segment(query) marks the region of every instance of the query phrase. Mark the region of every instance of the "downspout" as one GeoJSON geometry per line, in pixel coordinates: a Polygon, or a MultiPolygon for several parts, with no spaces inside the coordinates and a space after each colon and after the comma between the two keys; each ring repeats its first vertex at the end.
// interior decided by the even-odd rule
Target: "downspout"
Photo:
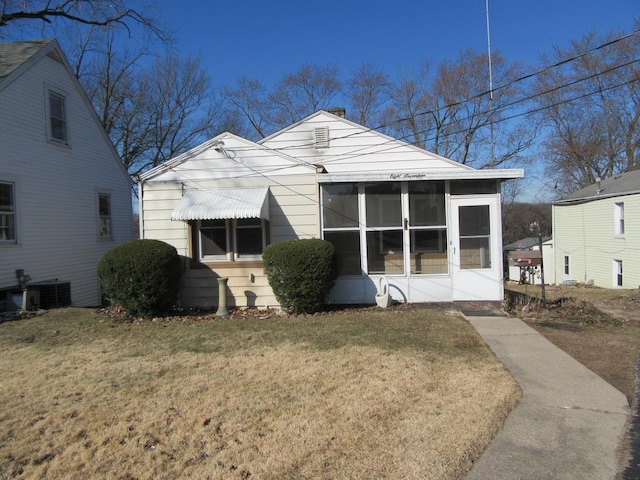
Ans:
{"type": "Polygon", "coordinates": [[[144,182],[137,173],[134,178],[138,183],[138,201],[139,233],[139,238],[142,239],[144,238],[144,227],[143,204],[143,186],[144,182]]]}

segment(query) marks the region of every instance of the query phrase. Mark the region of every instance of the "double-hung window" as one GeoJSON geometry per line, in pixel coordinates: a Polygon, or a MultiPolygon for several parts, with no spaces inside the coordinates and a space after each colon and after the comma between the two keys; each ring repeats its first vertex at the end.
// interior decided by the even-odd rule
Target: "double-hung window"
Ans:
{"type": "Polygon", "coordinates": [[[623,264],[622,260],[614,260],[613,262],[614,286],[617,287],[622,287],[623,285],[623,264]]]}
{"type": "Polygon", "coordinates": [[[102,240],[107,240],[112,238],[112,227],[111,204],[111,195],[106,193],[98,193],[99,227],[99,238],[102,240]]]}
{"type": "Polygon", "coordinates": [[[15,184],[11,182],[4,182],[0,181],[0,243],[16,243],[16,213],[15,190],[15,184]]]}
{"type": "Polygon", "coordinates": [[[199,261],[228,261],[254,259],[260,259],[264,248],[267,242],[266,234],[267,230],[267,221],[257,218],[233,219],[202,220],[197,222],[196,249],[199,261]]]}
{"type": "Polygon", "coordinates": [[[624,236],[625,231],[624,214],[624,202],[618,202],[614,204],[614,227],[615,229],[614,234],[621,237],[624,236]]]}
{"type": "Polygon", "coordinates": [[[49,138],[54,141],[65,143],[68,143],[68,136],[66,114],[66,98],[62,95],[56,92],[49,90],[48,93],[48,105],[49,127],[49,138]]]}

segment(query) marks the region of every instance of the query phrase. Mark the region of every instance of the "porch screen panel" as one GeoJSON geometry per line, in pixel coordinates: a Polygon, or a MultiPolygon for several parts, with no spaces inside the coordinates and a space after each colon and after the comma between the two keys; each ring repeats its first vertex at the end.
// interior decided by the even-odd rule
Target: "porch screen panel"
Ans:
{"type": "Polygon", "coordinates": [[[333,244],[338,261],[339,275],[361,275],[360,248],[360,235],[358,231],[331,231],[325,233],[324,238],[333,244]]]}
{"type": "Polygon", "coordinates": [[[412,274],[444,274],[448,273],[447,233],[446,229],[417,229],[411,231],[411,246],[410,264],[412,274]]]}
{"type": "Polygon", "coordinates": [[[410,225],[415,227],[422,226],[445,226],[446,222],[445,207],[444,182],[410,182],[408,187],[410,204],[410,225]]]}
{"type": "Polygon", "coordinates": [[[323,200],[323,223],[325,228],[357,228],[359,224],[358,219],[358,189],[356,184],[332,184],[322,186],[323,200]]]}
{"type": "Polygon", "coordinates": [[[333,244],[338,259],[339,275],[362,275],[360,239],[360,227],[358,201],[358,185],[354,183],[345,183],[343,184],[332,184],[322,185],[323,238],[333,244]]]}
{"type": "Polygon", "coordinates": [[[441,180],[432,182],[409,182],[408,186],[409,204],[410,256],[410,274],[448,274],[447,231],[445,200],[445,184],[441,180]]]}
{"type": "Polygon", "coordinates": [[[405,269],[403,243],[403,221],[401,195],[401,185],[397,182],[385,182],[381,183],[365,184],[366,225],[366,237],[368,274],[404,274],[405,269]]]}
{"type": "Polygon", "coordinates": [[[490,210],[489,205],[480,205],[478,206],[460,206],[459,211],[460,253],[460,269],[476,269],[491,268],[490,233],[490,210]]]}

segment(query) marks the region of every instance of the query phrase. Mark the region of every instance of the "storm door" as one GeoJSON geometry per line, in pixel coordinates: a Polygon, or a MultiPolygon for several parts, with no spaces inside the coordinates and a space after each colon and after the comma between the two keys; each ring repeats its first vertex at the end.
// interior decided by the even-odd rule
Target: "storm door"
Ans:
{"type": "Polygon", "coordinates": [[[501,265],[500,242],[501,244],[500,224],[498,216],[499,207],[497,198],[461,198],[451,197],[452,223],[451,221],[452,238],[450,244],[452,251],[453,301],[472,300],[498,300],[502,297],[501,265]]]}

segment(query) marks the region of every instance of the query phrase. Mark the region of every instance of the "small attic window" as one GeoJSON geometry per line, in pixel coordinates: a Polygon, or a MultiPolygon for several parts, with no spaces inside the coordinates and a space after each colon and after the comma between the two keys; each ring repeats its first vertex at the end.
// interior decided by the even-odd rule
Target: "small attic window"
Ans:
{"type": "Polygon", "coordinates": [[[329,148],[330,139],[329,136],[329,128],[326,126],[322,127],[316,127],[313,132],[314,148],[318,149],[329,148]]]}

